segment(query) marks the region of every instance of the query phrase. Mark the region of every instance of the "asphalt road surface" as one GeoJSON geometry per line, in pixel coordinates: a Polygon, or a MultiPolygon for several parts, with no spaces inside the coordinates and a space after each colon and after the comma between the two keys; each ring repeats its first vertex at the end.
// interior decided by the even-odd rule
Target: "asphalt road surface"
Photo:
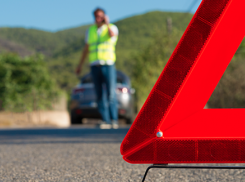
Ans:
{"type": "MultiPolygon", "coordinates": [[[[120,154],[120,144],[128,130],[129,126],[124,126],[117,130],[102,130],[91,127],[79,127],[64,129],[16,129],[0,130],[0,181],[57,181],[62,182],[62,181],[107,182],[118,182],[141,181],[144,173],[148,165],[132,165],[124,162],[120,154]]],[[[245,181],[245,174],[244,170],[223,170],[179,169],[157,169],[149,172],[146,181],[165,181],[178,182],[189,181],[193,182],[200,181],[245,181]]]]}

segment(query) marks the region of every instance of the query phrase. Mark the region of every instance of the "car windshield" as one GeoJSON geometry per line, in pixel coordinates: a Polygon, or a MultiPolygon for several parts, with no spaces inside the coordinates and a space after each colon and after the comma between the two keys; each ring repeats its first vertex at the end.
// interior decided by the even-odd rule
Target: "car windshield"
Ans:
{"type": "Polygon", "coordinates": [[[92,78],[89,74],[89,76],[86,76],[86,77],[82,79],[81,83],[84,84],[88,83],[92,83],[92,78]]]}
{"type": "MultiPolygon", "coordinates": [[[[124,76],[121,74],[117,74],[117,84],[128,85],[130,84],[126,77],[122,77],[124,76]]],[[[87,74],[89,75],[85,75],[81,80],[81,83],[84,84],[88,84],[92,83],[92,78],[91,74],[87,74]]]]}

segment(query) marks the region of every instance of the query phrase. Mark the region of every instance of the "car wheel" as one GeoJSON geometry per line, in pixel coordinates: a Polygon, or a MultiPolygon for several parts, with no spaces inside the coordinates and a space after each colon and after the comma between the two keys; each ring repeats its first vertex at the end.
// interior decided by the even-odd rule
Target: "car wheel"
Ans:
{"type": "Polygon", "coordinates": [[[73,110],[71,113],[71,124],[82,124],[82,117],[75,114],[73,110]]]}
{"type": "Polygon", "coordinates": [[[71,124],[82,124],[82,119],[83,118],[74,116],[72,117],[71,118],[71,124]]]}

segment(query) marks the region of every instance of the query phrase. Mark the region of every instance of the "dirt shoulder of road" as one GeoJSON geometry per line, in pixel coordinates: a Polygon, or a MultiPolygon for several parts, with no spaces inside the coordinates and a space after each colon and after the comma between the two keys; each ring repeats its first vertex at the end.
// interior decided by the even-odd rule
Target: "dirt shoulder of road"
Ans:
{"type": "Polygon", "coordinates": [[[70,120],[69,113],[66,111],[37,111],[33,112],[18,113],[6,112],[0,112],[0,128],[17,127],[50,127],[48,126],[55,127],[66,127],[70,126],[70,120]]]}

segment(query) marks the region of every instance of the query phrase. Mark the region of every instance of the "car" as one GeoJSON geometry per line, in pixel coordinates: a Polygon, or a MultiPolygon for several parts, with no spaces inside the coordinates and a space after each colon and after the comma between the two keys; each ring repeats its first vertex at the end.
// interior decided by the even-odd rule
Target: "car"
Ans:
{"type": "MultiPolygon", "coordinates": [[[[92,81],[92,76],[90,72],[80,79],[80,83],[72,90],[71,99],[71,106],[70,104],[71,111],[70,116],[71,114],[71,124],[79,124],[83,123],[83,118],[101,118],[101,117],[97,109],[96,96],[94,85],[92,81]]],[[[117,82],[116,86],[117,104],[119,118],[124,119],[127,124],[131,124],[133,122],[135,113],[134,99],[135,89],[132,88],[129,77],[122,72],[117,70],[117,82]]],[[[105,87],[102,89],[106,89],[105,87]]]]}

